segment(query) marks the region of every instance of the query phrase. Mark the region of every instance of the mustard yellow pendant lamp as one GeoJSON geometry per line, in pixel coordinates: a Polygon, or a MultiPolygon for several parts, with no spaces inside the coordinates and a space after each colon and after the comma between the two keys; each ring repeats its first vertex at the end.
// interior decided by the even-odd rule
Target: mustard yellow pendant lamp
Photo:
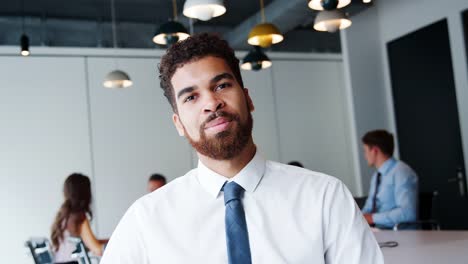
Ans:
{"type": "Polygon", "coordinates": [[[264,7],[263,0],[260,0],[262,20],[262,23],[258,24],[254,27],[251,30],[248,37],[248,44],[255,46],[259,46],[263,48],[266,48],[274,44],[281,42],[284,38],[280,31],[274,24],[270,23],[266,23],[265,20],[264,7]]]}

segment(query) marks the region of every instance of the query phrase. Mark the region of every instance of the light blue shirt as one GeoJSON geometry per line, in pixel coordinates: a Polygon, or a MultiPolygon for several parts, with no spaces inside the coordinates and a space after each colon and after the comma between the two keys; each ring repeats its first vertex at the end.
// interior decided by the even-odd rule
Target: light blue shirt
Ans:
{"type": "Polygon", "coordinates": [[[416,221],[418,212],[418,178],[415,172],[405,163],[397,160],[392,157],[383,163],[372,176],[368,198],[362,210],[363,213],[371,213],[372,209],[377,177],[377,172],[381,173],[381,180],[376,199],[377,207],[377,212],[373,214],[372,218],[377,227],[392,228],[395,224],[403,222],[416,221]]]}

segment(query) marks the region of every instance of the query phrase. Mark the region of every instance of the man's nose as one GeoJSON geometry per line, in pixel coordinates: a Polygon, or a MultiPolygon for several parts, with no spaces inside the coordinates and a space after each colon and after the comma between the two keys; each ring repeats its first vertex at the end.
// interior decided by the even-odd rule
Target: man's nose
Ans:
{"type": "Polygon", "coordinates": [[[214,94],[210,94],[207,96],[207,100],[205,106],[204,112],[215,112],[222,108],[224,106],[224,102],[218,96],[214,94]]]}

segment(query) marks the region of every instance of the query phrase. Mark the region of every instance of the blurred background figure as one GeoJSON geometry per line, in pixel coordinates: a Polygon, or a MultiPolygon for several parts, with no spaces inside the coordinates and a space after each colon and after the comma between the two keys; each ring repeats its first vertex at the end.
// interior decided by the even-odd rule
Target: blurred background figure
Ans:
{"type": "Polygon", "coordinates": [[[77,245],[68,238],[73,237],[79,237],[84,243],[87,248],[95,255],[102,256],[104,246],[108,240],[98,240],[91,229],[90,224],[92,218],[91,203],[92,199],[90,179],[86,176],[78,173],[73,173],[65,180],[63,188],[64,200],[56,216],[52,226],[51,239],[55,254],[55,262],[70,262],[75,261],[71,256],[77,245]]]}
{"type": "Polygon", "coordinates": [[[418,204],[418,178],[413,169],[404,162],[393,157],[394,149],[394,138],[392,134],[384,130],[374,130],[366,133],[362,138],[364,154],[369,166],[376,169],[371,179],[369,195],[362,211],[366,220],[370,225],[374,225],[379,228],[392,229],[396,224],[406,222],[412,222],[417,220],[418,204]]]}
{"type": "Polygon", "coordinates": [[[298,161],[292,161],[287,164],[289,165],[295,166],[303,168],[305,167],[298,161]]]}
{"type": "Polygon", "coordinates": [[[157,189],[165,185],[166,183],[166,179],[163,175],[155,173],[150,176],[148,181],[147,188],[148,192],[152,192],[157,189]]]}

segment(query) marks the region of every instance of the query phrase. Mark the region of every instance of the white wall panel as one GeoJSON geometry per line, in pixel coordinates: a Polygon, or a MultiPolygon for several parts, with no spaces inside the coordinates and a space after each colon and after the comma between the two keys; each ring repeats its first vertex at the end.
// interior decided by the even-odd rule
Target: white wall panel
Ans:
{"type": "Polygon", "coordinates": [[[268,159],[277,161],[280,159],[279,154],[279,149],[276,116],[273,87],[272,83],[271,68],[257,72],[249,71],[242,71],[242,74],[244,85],[248,89],[255,108],[253,114],[252,112],[254,122],[253,135],[255,144],[257,145],[258,149],[263,156],[268,159]]]}
{"type": "Polygon", "coordinates": [[[355,177],[352,165],[353,155],[350,142],[349,125],[344,87],[342,63],[337,61],[276,61],[273,65],[273,77],[278,115],[281,157],[283,162],[288,162],[292,160],[299,160],[306,168],[326,173],[341,179],[354,194],[355,192],[355,177]]]}
{"type": "Polygon", "coordinates": [[[1,214],[0,221],[0,250],[2,263],[32,263],[32,258],[25,254],[24,242],[31,236],[50,236],[50,228],[56,213],[63,199],[62,190],[63,180],[74,171],[91,174],[91,167],[86,99],[84,58],[48,57],[32,57],[24,58],[17,56],[1,56],[0,61],[0,75],[3,84],[0,88],[0,205],[1,214]]]}
{"type": "Polygon", "coordinates": [[[118,59],[117,66],[128,73],[134,82],[133,87],[118,90],[103,88],[102,82],[105,75],[116,68],[116,60],[108,58],[87,58],[91,109],[92,138],[96,180],[95,190],[97,201],[96,208],[98,224],[97,229],[101,236],[110,236],[118,222],[128,207],[138,198],[146,193],[146,183],[150,174],[157,172],[162,173],[170,180],[180,176],[187,172],[191,167],[191,159],[189,146],[184,137],[179,137],[172,122],[172,111],[160,88],[157,70],[158,59],[132,58],[118,59]]]}

